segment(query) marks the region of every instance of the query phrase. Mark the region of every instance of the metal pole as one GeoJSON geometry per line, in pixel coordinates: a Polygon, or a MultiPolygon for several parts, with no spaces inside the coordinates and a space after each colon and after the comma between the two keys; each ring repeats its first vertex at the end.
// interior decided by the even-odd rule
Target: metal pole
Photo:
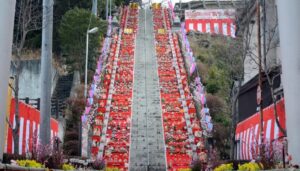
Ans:
{"type": "Polygon", "coordinates": [[[86,99],[87,95],[87,77],[88,63],[88,48],[89,38],[89,34],[87,30],[87,34],[86,38],[87,36],[86,41],[86,51],[85,66],[85,79],[84,92],[84,96],[86,99]]]}
{"type": "Polygon", "coordinates": [[[99,0],[92,0],[93,4],[92,5],[92,12],[96,17],[97,15],[97,1],[99,0]]]}
{"type": "Polygon", "coordinates": [[[267,60],[266,62],[267,57],[266,46],[266,21],[267,23],[266,18],[266,4],[265,0],[263,0],[263,48],[264,64],[265,68],[264,68],[266,72],[268,70],[267,65],[267,60]]]}
{"type": "Polygon", "coordinates": [[[300,42],[300,24],[299,20],[300,12],[300,0],[291,0],[287,1],[277,0],[278,12],[279,30],[280,42],[280,47],[282,66],[282,78],[284,90],[285,102],[286,120],[286,124],[288,144],[288,152],[292,157],[292,164],[300,164],[300,155],[299,151],[300,147],[300,138],[299,134],[300,126],[299,122],[300,120],[299,110],[300,84],[300,72],[299,68],[300,60],[300,50],[299,46],[300,42]]]}
{"type": "Polygon", "coordinates": [[[181,0],[179,1],[180,3],[180,13],[182,9],[182,4],[181,0]]]}
{"type": "Polygon", "coordinates": [[[41,108],[40,131],[40,140],[42,144],[42,145],[46,145],[50,144],[50,127],[51,105],[51,99],[52,77],[52,73],[51,69],[52,65],[52,42],[53,20],[53,0],[43,0],[43,11],[42,44],[41,67],[41,102],[41,108]]]}
{"type": "Polygon", "coordinates": [[[108,20],[108,0],[106,0],[106,20],[108,20]]]}
{"type": "Polygon", "coordinates": [[[110,4],[109,15],[111,18],[111,6],[112,0],[108,0],[110,1],[110,4]]]}
{"type": "Polygon", "coordinates": [[[0,75],[0,113],[1,111],[0,118],[0,163],[2,160],[6,138],[6,127],[7,95],[8,89],[9,73],[9,69],[11,58],[13,35],[15,8],[15,0],[11,0],[7,1],[2,1],[0,7],[0,38],[1,36],[0,43],[0,60],[1,58],[0,66],[1,70],[0,75]]]}
{"type": "Polygon", "coordinates": [[[264,141],[263,121],[263,117],[262,100],[262,78],[261,72],[262,74],[261,54],[261,37],[260,20],[260,5],[259,0],[257,0],[257,30],[258,48],[258,61],[259,69],[258,84],[260,91],[260,101],[258,102],[260,114],[260,128],[261,146],[260,153],[262,156],[260,157],[264,157],[264,149],[263,145],[264,141]]]}

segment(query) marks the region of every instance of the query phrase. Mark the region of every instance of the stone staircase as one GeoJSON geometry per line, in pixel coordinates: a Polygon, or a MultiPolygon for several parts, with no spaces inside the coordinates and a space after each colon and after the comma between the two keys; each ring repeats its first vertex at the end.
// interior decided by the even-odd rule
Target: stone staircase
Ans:
{"type": "Polygon", "coordinates": [[[53,117],[57,118],[61,116],[63,116],[63,112],[66,106],[66,101],[67,99],[70,95],[72,87],[73,81],[73,74],[70,74],[62,76],[59,77],[55,87],[54,91],[52,95],[51,102],[51,113],[53,117]]]}

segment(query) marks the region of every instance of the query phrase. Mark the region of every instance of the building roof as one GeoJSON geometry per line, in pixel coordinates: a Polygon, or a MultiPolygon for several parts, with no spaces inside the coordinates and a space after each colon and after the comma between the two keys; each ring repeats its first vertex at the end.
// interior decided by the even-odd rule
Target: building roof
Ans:
{"type": "MultiPolygon", "coordinates": [[[[243,0],[204,0],[200,1],[193,1],[181,3],[181,10],[194,9],[221,9],[236,8],[240,8],[244,6],[245,5],[245,1],[243,0]]],[[[175,12],[179,12],[180,10],[180,3],[175,3],[174,10],[175,12]]]]}

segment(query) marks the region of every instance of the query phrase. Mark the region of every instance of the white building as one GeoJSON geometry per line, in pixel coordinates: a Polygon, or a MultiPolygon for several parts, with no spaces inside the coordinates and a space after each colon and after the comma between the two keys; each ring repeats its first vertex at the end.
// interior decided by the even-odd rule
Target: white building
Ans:
{"type": "MultiPolygon", "coordinates": [[[[237,34],[243,35],[244,41],[244,47],[246,51],[246,57],[244,63],[244,84],[246,83],[258,74],[258,33],[256,3],[256,1],[252,0],[248,0],[247,3],[246,8],[241,11],[237,17],[237,34]]],[[[261,49],[262,61],[263,69],[265,65],[267,71],[271,71],[273,68],[281,65],[280,58],[279,34],[277,14],[277,5],[276,1],[272,0],[265,0],[265,5],[261,3],[261,19],[260,23],[261,33],[261,49]],[[263,57],[266,55],[266,58],[263,57]]]]}

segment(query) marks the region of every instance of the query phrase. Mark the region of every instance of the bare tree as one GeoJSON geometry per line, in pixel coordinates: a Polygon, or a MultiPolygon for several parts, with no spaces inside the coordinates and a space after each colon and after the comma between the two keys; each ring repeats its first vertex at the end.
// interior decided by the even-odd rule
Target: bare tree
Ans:
{"type": "Polygon", "coordinates": [[[253,32],[253,26],[252,21],[251,19],[254,12],[253,8],[253,4],[249,1],[245,2],[244,7],[241,12],[241,13],[236,14],[244,17],[237,17],[237,33],[238,31],[242,32],[241,34],[243,45],[242,55],[240,56],[241,64],[241,72],[237,74],[236,78],[231,79],[235,80],[232,85],[230,97],[231,101],[232,120],[231,129],[231,140],[230,147],[231,145],[230,158],[232,159],[234,158],[235,136],[235,132],[238,119],[238,95],[239,97],[241,87],[244,80],[245,70],[245,62],[246,58],[249,54],[251,48],[251,39],[253,32]]]}
{"type": "Polygon", "coordinates": [[[12,65],[15,71],[14,79],[15,85],[9,85],[12,89],[14,93],[15,101],[15,126],[7,120],[9,126],[12,130],[13,139],[14,143],[14,153],[19,155],[19,129],[20,125],[19,114],[19,78],[21,70],[21,65],[22,55],[24,51],[27,37],[30,32],[36,31],[41,29],[41,22],[42,16],[41,9],[41,5],[40,1],[30,0],[17,0],[16,6],[15,23],[14,35],[13,46],[13,53],[15,57],[12,61],[12,65]]]}
{"type": "MultiPolygon", "coordinates": [[[[244,45],[242,58],[243,62],[247,56],[256,65],[254,69],[258,69],[258,56],[255,51],[259,48],[263,48],[263,65],[262,69],[265,74],[271,94],[272,102],[273,102],[274,116],[276,124],[281,132],[286,136],[286,131],[279,122],[278,117],[277,107],[276,106],[277,102],[276,95],[274,89],[274,78],[280,75],[280,74],[271,77],[271,72],[273,68],[269,67],[267,57],[269,52],[275,48],[279,46],[278,25],[277,16],[272,16],[275,18],[268,18],[274,20],[273,24],[268,23],[268,29],[266,29],[266,20],[265,1],[263,1],[263,6],[264,4],[263,10],[264,16],[263,25],[263,34],[258,36],[263,38],[263,47],[258,47],[258,44],[251,41],[253,34],[254,21],[253,19],[256,10],[255,5],[256,0],[249,0],[245,5],[241,15],[237,21],[237,25],[238,29],[241,29],[243,40],[244,45]]],[[[244,69],[240,79],[239,78],[235,87],[233,86],[231,98],[232,98],[232,125],[231,140],[232,138],[231,147],[231,158],[233,159],[234,152],[235,132],[237,121],[238,113],[238,107],[237,102],[239,93],[242,83],[244,79],[245,70],[244,69]]]]}
{"type": "MultiPolygon", "coordinates": [[[[280,73],[275,75],[276,76],[271,76],[272,70],[274,69],[268,61],[269,56],[268,56],[270,52],[279,46],[279,40],[278,23],[277,16],[268,17],[269,20],[273,20],[273,22],[269,23],[267,21],[267,15],[265,7],[263,7],[263,14],[264,12],[263,21],[263,34],[258,36],[262,39],[263,39],[263,47],[258,47],[258,45],[256,44],[253,45],[257,48],[262,48],[263,50],[263,66],[262,68],[267,80],[268,85],[271,93],[272,103],[273,103],[274,115],[276,124],[281,132],[282,132],[285,137],[286,135],[286,130],[280,124],[278,117],[277,107],[277,101],[274,86],[274,81],[275,77],[280,76],[280,73]]],[[[247,53],[248,56],[254,61],[259,58],[255,52],[253,52],[253,49],[249,48],[245,49],[247,53]]],[[[263,5],[265,5],[265,1],[263,1],[263,5]]],[[[255,64],[259,65],[256,61],[255,64]]]]}
{"type": "Polygon", "coordinates": [[[269,86],[271,94],[272,101],[273,103],[274,115],[276,124],[285,137],[287,136],[286,130],[283,128],[278,119],[278,114],[276,105],[277,105],[276,101],[277,103],[276,95],[274,89],[274,78],[275,78],[281,74],[274,75],[271,79],[270,72],[273,68],[268,67],[267,58],[268,53],[273,49],[277,48],[279,45],[279,37],[278,24],[278,20],[277,15],[273,16],[270,20],[273,20],[274,25],[270,24],[272,26],[267,30],[266,26],[267,22],[266,4],[265,0],[263,2],[263,11],[264,15],[263,24],[263,43],[263,60],[264,70],[269,86]]]}

